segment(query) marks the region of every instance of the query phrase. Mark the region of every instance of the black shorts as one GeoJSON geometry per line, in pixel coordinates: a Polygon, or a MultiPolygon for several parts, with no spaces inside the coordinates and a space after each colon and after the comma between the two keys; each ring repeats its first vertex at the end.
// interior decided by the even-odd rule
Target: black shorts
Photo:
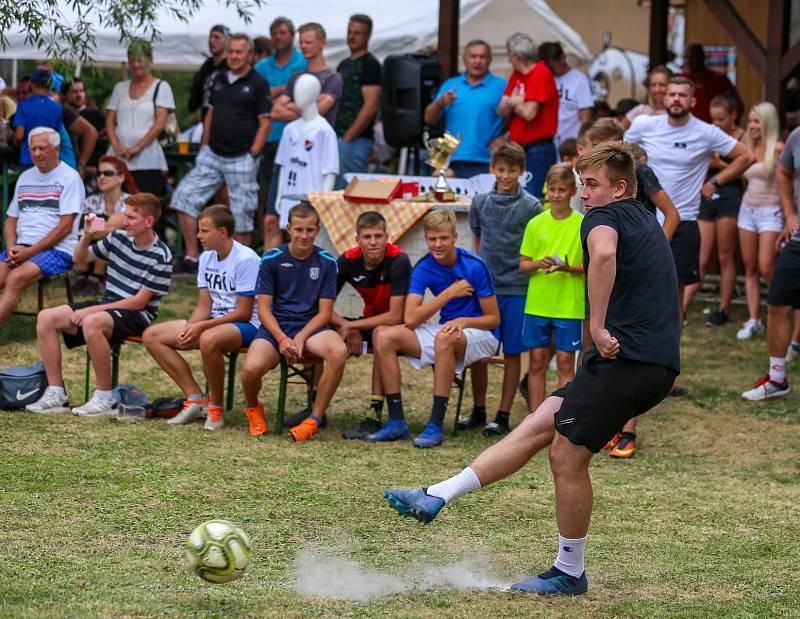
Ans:
{"type": "MultiPolygon", "coordinates": [[[[151,324],[142,316],[142,312],[123,309],[104,310],[111,316],[114,324],[111,336],[109,340],[112,346],[122,342],[128,337],[141,335],[144,330],[151,324]]],[[[76,348],[85,344],[85,338],[81,327],[79,327],[77,333],[73,335],[62,331],[62,336],[65,344],[68,349],[76,348]]],[[[111,302],[111,300],[102,300],[96,301],[89,301],[72,303],[68,304],[72,311],[92,306],[111,302]]]]}
{"type": "Polygon", "coordinates": [[[165,173],[160,170],[137,170],[131,172],[139,192],[148,192],[160,197],[166,195],[166,182],[165,173]]]}
{"type": "Polygon", "coordinates": [[[741,183],[731,186],[727,185],[723,185],[717,188],[717,192],[718,198],[711,201],[702,196],[698,219],[708,221],[716,221],[726,217],[737,218],[739,211],[743,194],[741,183]]]}
{"type": "MultiPolygon", "coordinates": [[[[363,342],[367,343],[368,349],[372,351],[373,345],[373,333],[374,329],[359,329],[360,334],[363,342]]],[[[362,320],[364,316],[356,318],[350,317],[345,317],[345,321],[346,320],[350,322],[357,320],[362,320]]]]}
{"type": "Polygon", "coordinates": [[[593,349],[586,353],[583,363],[570,383],[554,391],[551,395],[565,398],[555,416],[555,429],[574,445],[583,445],[596,454],[630,420],[645,413],[659,403],[668,395],[678,373],[664,365],[621,358],[612,360],[603,358],[593,349]]]}
{"type": "Polygon", "coordinates": [[[800,241],[792,240],[785,245],[780,252],[772,274],[770,286],[768,291],[767,300],[768,305],[781,306],[791,306],[795,308],[800,308],[800,241]]]}
{"type": "Polygon", "coordinates": [[[692,284],[700,281],[699,270],[700,236],[699,227],[696,221],[680,221],[672,238],[670,245],[676,267],[678,283],[683,284],[692,284]]]}
{"type": "Polygon", "coordinates": [[[270,199],[272,181],[277,185],[278,179],[273,173],[274,169],[275,158],[279,142],[267,142],[262,151],[259,167],[257,174],[257,180],[259,187],[259,205],[265,207],[265,214],[278,216],[275,206],[275,199],[270,199]]]}

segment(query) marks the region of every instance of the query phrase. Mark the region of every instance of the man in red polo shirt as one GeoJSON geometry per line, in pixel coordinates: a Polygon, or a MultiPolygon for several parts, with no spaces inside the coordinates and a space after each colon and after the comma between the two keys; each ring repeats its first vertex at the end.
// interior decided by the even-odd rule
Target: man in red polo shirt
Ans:
{"type": "Polygon", "coordinates": [[[528,35],[519,32],[510,36],[507,41],[508,59],[514,70],[509,79],[503,96],[497,109],[498,116],[510,119],[510,139],[520,144],[526,150],[526,168],[532,175],[526,187],[527,191],[541,200],[543,196],[543,187],[548,170],[557,162],[557,154],[553,139],[557,131],[559,102],[558,92],[553,74],[544,61],[536,61],[536,44],[528,35]]]}

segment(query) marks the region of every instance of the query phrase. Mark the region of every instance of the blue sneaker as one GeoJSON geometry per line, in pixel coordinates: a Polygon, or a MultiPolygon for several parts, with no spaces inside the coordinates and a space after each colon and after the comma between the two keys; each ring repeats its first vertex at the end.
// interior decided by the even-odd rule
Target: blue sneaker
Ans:
{"type": "Polygon", "coordinates": [[[433,422],[428,422],[421,433],[414,439],[413,444],[415,447],[428,448],[441,445],[443,441],[443,427],[433,422]]]}
{"type": "Polygon", "coordinates": [[[579,578],[574,577],[565,573],[554,566],[548,570],[536,576],[511,586],[511,590],[532,593],[536,593],[540,595],[555,595],[576,596],[586,593],[588,589],[588,581],[584,572],[579,578]]]}
{"type": "Polygon", "coordinates": [[[379,430],[366,436],[365,440],[369,442],[385,442],[389,441],[402,440],[410,438],[410,432],[407,424],[405,420],[395,420],[389,419],[379,430]]]}
{"type": "Polygon", "coordinates": [[[445,501],[441,498],[428,495],[423,487],[409,490],[399,489],[391,489],[385,492],[384,496],[389,502],[392,508],[396,509],[401,516],[412,517],[425,524],[430,523],[438,514],[445,505],[445,501]]]}

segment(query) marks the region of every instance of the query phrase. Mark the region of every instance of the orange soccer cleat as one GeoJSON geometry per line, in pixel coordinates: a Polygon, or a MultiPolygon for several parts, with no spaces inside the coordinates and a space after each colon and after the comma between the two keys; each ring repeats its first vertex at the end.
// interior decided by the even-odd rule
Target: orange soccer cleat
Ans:
{"type": "Polygon", "coordinates": [[[620,439],[616,446],[612,449],[609,455],[614,458],[625,459],[629,459],[633,457],[636,449],[635,442],[636,434],[629,432],[624,432],[620,435],[620,439]]]}
{"type": "Polygon", "coordinates": [[[289,437],[295,442],[302,442],[309,441],[319,428],[319,423],[313,415],[312,416],[304,420],[299,424],[289,430],[289,437]]]}
{"type": "Polygon", "coordinates": [[[263,404],[259,401],[256,407],[248,407],[244,410],[249,422],[249,433],[253,436],[260,436],[267,433],[268,429],[266,421],[263,412],[263,404]]]}
{"type": "Polygon", "coordinates": [[[610,450],[614,448],[619,443],[621,436],[619,432],[618,432],[609,440],[603,448],[603,450],[610,450]]]}

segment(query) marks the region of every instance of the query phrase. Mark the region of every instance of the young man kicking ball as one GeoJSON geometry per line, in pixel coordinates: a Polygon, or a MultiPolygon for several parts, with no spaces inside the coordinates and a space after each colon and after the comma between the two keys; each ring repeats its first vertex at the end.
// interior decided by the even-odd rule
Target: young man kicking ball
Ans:
{"type": "Polygon", "coordinates": [[[112,395],[112,371],[111,346],[121,342],[130,336],[139,336],[156,318],[161,297],[169,291],[172,267],[170,251],[153,230],[161,211],[159,198],[148,192],[126,197],[122,228],[99,240],[103,233],[93,231],[93,214],[88,214],[85,232],[74,251],[74,262],[80,269],[96,259],[108,261],[105,295],[99,300],[67,304],[44,310],[37,316],[37,338],[49,385],[38,401],[25,407],[31,413],[62,413],[70,410],[63,379],[59,338],[60,333],[68,349],[86,344],[96,378],[96,389],[91,399],[81,406],[71,409],[74,414],[82,416],[116,415],[116,402],[112,395]]]}
{"type": "Polygon", "coordinates": [[[492,277],[486,264],[480,256],[456,246],[456,217],[452,211],[438,210],[427,214],[423,220],[425,238],[429,252],[413,268],[404,314],[405,325],[381,328],[374,333],[375,351],[388,406],[389,420],[380,430],[368,436],[366,440],[376,442],[409,438],[410,432],[404,416],[400,387],[400,371],[398,355],[406,355],[411,365],[417,369],[434,364],[434,390],[431,417],[421,434],[413,441],[416,447],[435,447],[443,442],[443,425],[454,375],[478,360],[496,354],[499,344],[495,330],[501,322],[492,277]],[[441,315],[439,324],[426,324],[437,312],[441,315]],[[433,299],[422,302],[427,288],[435,295],[433,299]]]}
{"type": "MultiPolygon", "coordinates": [[[[235,219],[228,206],[214,205],[203,210],[198,219],[198,238],[204,250],[199,259],[197,282],[199,293],[198,302],[188,320],[174,320],[150,326],[143,334],[144,345],[156,361],[181,389],[186,397],[183,408],[178,415],[166,422],[174,425],[185,424],[205,416],[205,429],[211,431],[223,428],[225,361],[225,354],[249,346],[257,331],[259,323],[254,301],[259,267],[259,257],[253,250],[234,240],[235,219]],[[208,390],[208,395],[198,385],[189,366],[178,351],[200,349],[208,390]]],[[[250,419],[250,434],[254,436],[264,434],[267,430],[262,418],[250,419]]]]}
{"type": "Polygon", "coordinates": [[[586,592],[588,583],[584,570],[584,553],[592,506],[592,488],[588,470],[591,459],[626,421],[651,409],[668,394],[679,369],[680,308],[675,267],[669,245],[656,219],[640,203],[632,199],[636,192],[634,161],[627,147],[616,144],[601,144],[579,158],[576,166],[583,181],[582,197],[587,210],[581,229],[590,307],[591,334],[594,344],[587,354],[573,381],[553,393],[507,437],[481,454],[471,465],[446,481],[424,488],[386,491],[385,496],[399,513],[426,522],[432,521],[447,502],[513,474],[528,462],[533,455],[549,446],[550,463],[555,482],[559,548],[553,568],[511,587],[516,590],[541,594],[578,595],[586,592]]]}
{"type": "MultiPolygon", "coordinates": [[[[409,258],[399,246],[388,243],[385,218],[379,212],[369,211],[361,214],[356,221],[357,245],[338,257],[337,294],[347,282],[351,284],[362,298],[364,303],[363,317],[356,319],[346,319],[333,312],[332,324],[337,330],[348,347],[350,355],[358,356],[362,355],[364,343],[371,349],[373,332],[378,327],[402,324],[405,301],[408,290],[411,268],[409,258]]],[[[349,439],[364,439],[381,428],[380,422],[384,401],[384,393],[377,364],[373,358],[371,404],[367,416],[358,426],[343,433],[343,437],[349,439]]]]}
{"type": "Polygon", "coordinates": [[[263,405],[258,398],[263,375],[279,364],[281,354],[292,364],[302,361],[306,351],[322,359],[325,363],[310,416],[288,431],[290,438],[296,442],[309,441],[323,422],[327,407],[341,379],[348,354],[347,347],[340,336],[328,327],[331,321],[336,292],[337,262],[329,253],[313,245],[320,228],[319,214],[310,204],[304,202],[291,207],[287,229],[291,241],[287,244],[267,251],[262,257],[257,286],[258,315],[261,325],[247,353],[241,380],[247,406],[245,413],[252,424],[254,418],[263,420],[263,405]]]}

